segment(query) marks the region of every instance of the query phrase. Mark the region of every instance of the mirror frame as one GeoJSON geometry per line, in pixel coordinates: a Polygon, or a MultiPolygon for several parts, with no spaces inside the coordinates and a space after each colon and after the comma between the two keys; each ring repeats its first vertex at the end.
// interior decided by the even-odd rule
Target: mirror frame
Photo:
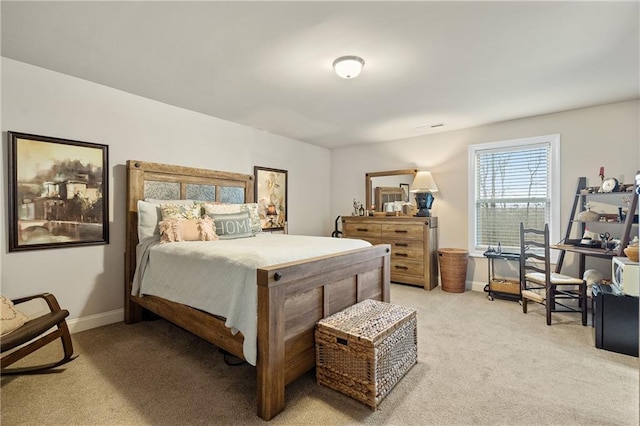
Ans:
{"type": "Polygon", "coordinates": [[[400,169],[402,170],[397,170],[377,172],[370,172],[365,174],[365,186],[366,190],[365,197],[365,205],[367,210],[371,207],[372,201],[372,182],[371,178],[376,177],[382,177],[402,175],[412,175],[415,177],[419,169],[400,169]]]}

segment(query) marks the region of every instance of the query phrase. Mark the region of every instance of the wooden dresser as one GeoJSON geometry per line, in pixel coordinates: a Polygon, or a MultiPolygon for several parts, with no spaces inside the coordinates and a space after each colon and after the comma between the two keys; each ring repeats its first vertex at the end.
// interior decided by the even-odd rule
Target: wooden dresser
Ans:
{"type": "Polygon", "coordinates": [[[373,244],[391,244],[391,281],[424,287],[425,290],[430,290],[438,286],[437,217],[389,216],[374,217],[368,216],[343,216],[342,221],[342,228],[343,236],[347,238],[357,238],[366,240],[373,244]]]}

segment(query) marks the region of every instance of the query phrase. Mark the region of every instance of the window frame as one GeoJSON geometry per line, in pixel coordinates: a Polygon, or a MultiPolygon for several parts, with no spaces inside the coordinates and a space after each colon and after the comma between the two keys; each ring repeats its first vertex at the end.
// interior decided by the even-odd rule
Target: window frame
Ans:
{"type": "MultiPolygon", "coordinates": [[[[549,183],[548,187],[550,203],[549,222],[550,242],[560,241],[561,230],[560,213],[561,209],[560,200],[561,177],[560,172],[560,134],[545,135],[490,142],[469,145],[468,150],[468,229],[468,248],[470,256],[483,257],[486,246],[476,248],[476,228],[477,224],[476,217],[476,201],[477,197],[476,190],[477,186],[476,177],[476,158],[478,153],[489,150],[497,150],[512,151],[519,148],[523,150],[530,148],[534,145],[538,145],[548,143],[550,156],[549,163],[549,183]]],[[[559,254],[557,250],[551,250],[551,260],[556,261],[559,254]]]]}

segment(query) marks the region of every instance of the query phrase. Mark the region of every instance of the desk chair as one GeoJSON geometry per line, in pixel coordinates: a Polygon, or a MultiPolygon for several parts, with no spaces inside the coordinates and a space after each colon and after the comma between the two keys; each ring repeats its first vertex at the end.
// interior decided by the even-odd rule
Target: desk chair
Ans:
{"type": "Polygon", "coordinates": [[[527,306],[529,301],[545,305],[547,325],[551,325],[553,312],[576,312],[582,314],[582,325],[587,326],[587,286],[584,280],[556,273],[551,271],[549,232],[548,224],[545,224],[544,230],[525,228],[521,222],[520,227],[520,276],[523,313],[527,314],[527,306]],[[569,300],[577,302],[577,306],[568,304],[569,300]]]}
{"type": "Polygon", "coordinates": [[[66,309],[61,309],[56,299],[52,294],[45,293],[9,301],[1,295],[3,330],[5,326],[4,321],[13,322],[0,338],[0,351],[3,355],[0,360],[1,375],[34,373],[60,366],[76,358],[73,354],[73,346],[65,318],[70,314],[66,309]],[[58,361],[46,364],[20,368],[6,368],[10,365],[57,339],[61,340],[64,356],[58,361]],[[31,319],[15,308],[14,306],[41,297],[47,304],[50,312],[35,318],[31,319]],[[55,327],[54,331],[46,332],[55,327]]]}

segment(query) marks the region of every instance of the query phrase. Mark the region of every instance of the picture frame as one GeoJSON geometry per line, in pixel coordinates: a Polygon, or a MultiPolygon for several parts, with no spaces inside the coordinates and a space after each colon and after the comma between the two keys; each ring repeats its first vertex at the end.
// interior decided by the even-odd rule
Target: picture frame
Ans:
{"type": "Polygon", "coordinates": [[[109,238],[108,145],[8,131],[8,222],[9,252],[92,245],[109,244],[109,238]]]}
{"type": "Polygon", "coordinates": [[[403,190],[404,194],[404,202],[409,202],[410,198],[410,185],[406,183],[400,183],[399,186],[403,190]]]}
{"type": "Polygon", "coordinates": [[[287,199],[288,171],[277,169],[258,166],[254,166],[254,180],[256,201],[258,204],[258,210],[263,230],[272,231],[285,230],[287,219],[287,199]]]}

